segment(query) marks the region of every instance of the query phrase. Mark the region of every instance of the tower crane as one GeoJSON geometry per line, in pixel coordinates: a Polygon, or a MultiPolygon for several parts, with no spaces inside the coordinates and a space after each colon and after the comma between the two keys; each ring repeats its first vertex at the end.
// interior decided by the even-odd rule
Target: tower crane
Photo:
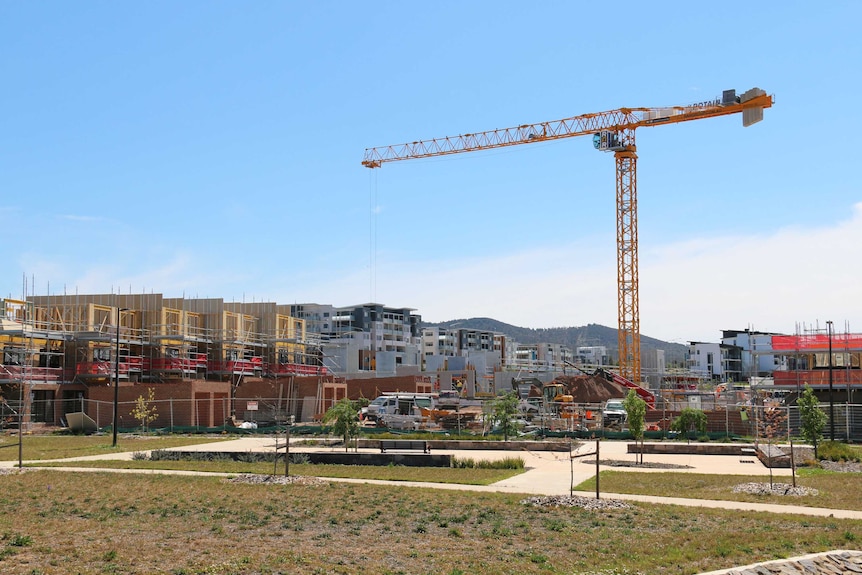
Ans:
{"type": "Polygon", "coordinates": [[[775,98],[759,88],[753,88],[738,96],[735,90],[725,90],[720,98],[689,105],[657,108],[621,108],[605,112],[591,113],[553,121],[521,125],[514,127],[366,149],[362,165],[369,168],[378,168],[389,162],[447,155],[582,136],[592,136],[594,149],[614,153],[616,164],[616,205],[619,363],[621,376],[637,383],[641,381],[638,278],[637,201],[635,129],[742,113],[743,127],[762,121],[764,109],[772,106],[775,98]]]}

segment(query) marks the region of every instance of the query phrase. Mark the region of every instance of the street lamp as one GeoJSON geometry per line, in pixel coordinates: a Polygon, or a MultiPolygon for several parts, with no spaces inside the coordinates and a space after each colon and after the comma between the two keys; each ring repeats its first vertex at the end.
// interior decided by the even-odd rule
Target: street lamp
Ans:
{"type": "Polygon", "coordinates": [[[833,396],[833,368],[832,345],[832,339],[833,321],[827,321],[828,347],[828,374],[829,396],[829,408],[830,430],[830,440],[835,441],[834,399],[833,396]]]}
{"type": "Polygon", "coordinates": [[[119,378],[119,363],[120,341],[120,314],[124,311],[128,311],[127,308],[123,308],[117,307],[116,328],[116,345],[114,362],[115,364],[114,393],[113,402],[113,413],[112,430],[113,436],[112,447],[117,447],[118,429],[118,400],[119,378]]]}

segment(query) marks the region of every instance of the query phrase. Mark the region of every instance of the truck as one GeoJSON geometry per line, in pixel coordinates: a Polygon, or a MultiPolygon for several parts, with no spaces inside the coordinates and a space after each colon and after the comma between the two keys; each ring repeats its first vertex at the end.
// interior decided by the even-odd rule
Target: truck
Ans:
{"type": "Polygon", "coordinates": [[[618,427],[621,429],[627,418],[627,413],[624,407],[623,399],[608,399],[603,406],[602,415],[603,426],[607,428],[610,427],[618,427]]]}
{"type": "Polygon", "coordinates": [[[402,428],[415,428],[423,420],[421,409],[432,410],[435,405],[436,394],[393,392],[378,396],[367,407],[362,409],[360,414],[362,419],[366,421],[375,422],[379,425],[384,426],[402,428]]]}

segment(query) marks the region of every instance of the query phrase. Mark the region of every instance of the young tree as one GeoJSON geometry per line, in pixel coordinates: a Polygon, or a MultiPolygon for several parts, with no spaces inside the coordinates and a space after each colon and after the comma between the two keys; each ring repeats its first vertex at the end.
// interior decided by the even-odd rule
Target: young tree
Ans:
{"type": "Polygon", "coordinates": [[[683,433],[687,433],[694,430],[702,433],[706,433],[707,417],[703,410],[692,408],[684,408],[678,417],[671,422],[671,430],[683,433]]]}
{"type": "Polygon", "coordinates": [[[629,430],[636,442],[640,442],[640,462],[643,463],[643,441],[645,424],[646,402],[640,398],[634,389],[630,389],[623,403],[627,416],[627,421],[629,430]]]}
{"type": "Polygon", "coordinates": [[[797,402],[800,418],[800,434],[804,439],[813,445],[815,459],[818,459],[818,445],[822,437],[822,432],[827,422],[827,414],[819,407],[819,401],[813,391],[808,384],[805,384],[802,395],[797,402]]]}
{"type": "Polygon", "coordinates": [[[345,451],[348,451],[349,443],[350,438],[358,435],[359,429],[359,410],[355,403],[347,398],[343,398],[332,406],[324,415],[322,421],[325,424],[332,424],[333,433],[342,436],[344,440],[345,451]]]}
{"type": "Polygon", "coordinates": [[[493,419],[504,435],[504,440],[508,441],[510,435],[515,435],[518,429],[514,421],[515,416],[518,411],[519,398],[516,392],[512,391],[498,397],[494,400],[493,407],[493,419]]]}
{"type": "Polygon", "coordinates": [[[131,412],[132,416],[140,421],[144,433],[148,432],[149,424],[158,418],[157,408],[152,404],[155,400],[153,388],[148,388],[148,395],[146,399],[142,394],[135,400],[135,406],[131,412]]]}
{"type": "Polygon", "coordinates": [[[763,407],[763,412],[758,424],[758,433],[767,439],[767,457],[769,465],[770,477],[770,487],[773,487],[773,481],[772,462],[774,453],[773,444],[773,440],[787,433],[787,417],[785,409],[774,405],[763,407]]]}

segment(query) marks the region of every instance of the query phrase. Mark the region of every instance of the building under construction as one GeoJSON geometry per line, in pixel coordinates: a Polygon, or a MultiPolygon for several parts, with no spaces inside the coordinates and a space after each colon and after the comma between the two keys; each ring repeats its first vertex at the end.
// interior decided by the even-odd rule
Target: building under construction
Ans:
{"type": "MultiPolygon", "coordinates": [[[[317,415],[346,394],[343,381],[338,381],[322,366],[317,339],[306,331],[305,321],[291,316],[289,306],[272,303],[228,303],[220,299],[165,298],[161,294],[103,295],[30,296],[25,300],[0,299],[0,393],[5,421],[21,419],[27,423],[62,424],[67,413],[81,411],[86,402],[89,416],[93,400],[110,399],[115,381],[122,401],[132,401],[142,393],[140,385],[155,389],[158,399],[191,399],[194,407],[178,414],[177,425],[216,426],[236,417],[237,399],[252,382],[268,380],[295,382],[281,393],[285,403],[281,410],[289,410],[289,390],[309,396],[308,385],[316,387],[311,395],[319,401],[309,410],[317,415]]],[[[304,411],[296,400],[290,414],[300,420],[304,411]]]]}

